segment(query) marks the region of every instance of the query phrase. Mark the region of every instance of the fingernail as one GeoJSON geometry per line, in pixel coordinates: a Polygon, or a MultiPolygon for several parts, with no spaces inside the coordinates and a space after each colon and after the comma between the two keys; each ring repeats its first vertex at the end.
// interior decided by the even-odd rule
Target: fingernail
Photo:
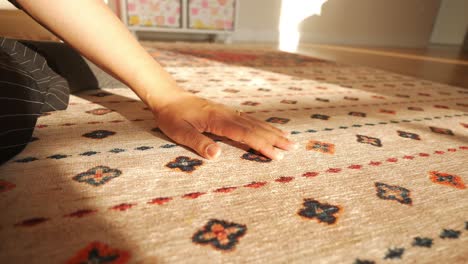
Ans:
{"type": "Polygon", "coordinates": [[[218,158],[220,156],[221,152],[221,151],[218,145],[216,144],[210,144],[206,149],[207,156],[211,158],[212,159],[218,158]]]}
{"type": "Polygon", "coordinates": [[[276,159],[278,160],[282,160],[284,158],[284,154],[280,152],[281,153],[277,153],[276,155],[276,159]]]}
{"type": "Polygon", "coordinates": [[[300,148],[298,147],[300,147],[298,143],[295,143],[291,141],[289,141],[288,145],[286,147],[287,150],[296,150],[300,148]]]}

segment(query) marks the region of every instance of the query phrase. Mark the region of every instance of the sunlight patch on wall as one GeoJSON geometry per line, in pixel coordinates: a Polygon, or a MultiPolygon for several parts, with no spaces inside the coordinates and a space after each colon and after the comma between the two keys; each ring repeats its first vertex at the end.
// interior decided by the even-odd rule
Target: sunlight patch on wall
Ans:
{"type": "Polygon", "coordinates": [[[282,0],[279,27],[279,49],[283,51],[293,52],[297,51],[298,44],[300,39],[299,24],[305,19],[310,16],[315,15],[320,15],[322,5],[328,0],[282,0]]]}

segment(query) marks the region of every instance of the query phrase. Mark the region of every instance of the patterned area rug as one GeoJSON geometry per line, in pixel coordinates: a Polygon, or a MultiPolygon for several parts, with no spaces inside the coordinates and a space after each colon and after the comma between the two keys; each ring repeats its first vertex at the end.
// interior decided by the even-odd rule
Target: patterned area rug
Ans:
{"type": "Polygon", "coordinates": [[[468,256],[468,195],[465,184],[468,180],[468,90],[364,67],[346,65],[264,49],[232,48],[220,45],[159,44],[145,43],[148,49],[175,77],[181,86],[199,95],[240,109],[290,132],[290,137],[302,146],[299,150],[288,152],[282,161],[272,161],[237,143],[217,137],[223,151],[222,157],[214,161],[207,161],[188,150],[169,141],[156,127],[151,114],[130,90],[123,88],[91,91],[72,97],[69,110],[45,115],[39,119],[34,139],[24,152],[0,168],[0,263],[7,263],[283,263],[466,263],[468,256]]]}

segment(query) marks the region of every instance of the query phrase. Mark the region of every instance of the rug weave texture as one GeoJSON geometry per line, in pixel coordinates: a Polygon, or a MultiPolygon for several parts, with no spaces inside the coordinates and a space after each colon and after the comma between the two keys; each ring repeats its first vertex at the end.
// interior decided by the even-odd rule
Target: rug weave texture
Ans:
{"type": "Polygon", "coordinates": [[[265,49],[231,47],[221,45],[145,43],[148,50],[176,79],[181,86],[193,93],[241,110],[290,132],[290,138],[300,144],[300,148],[286,153],[282,161],[271,161],[243,145],[215,136],[222,149],[222,157],[212,161],[205,160],[191,151],[172,142],[158,130],[151,113],[128,88],[120,88],[88,91],[71,97],[69,109],[39,117],[33,140],[23,152],[0,168],[0,263],[181,263],[467,263],[468,253],[468,90],[365,67],[347,65],[265,49]]]}

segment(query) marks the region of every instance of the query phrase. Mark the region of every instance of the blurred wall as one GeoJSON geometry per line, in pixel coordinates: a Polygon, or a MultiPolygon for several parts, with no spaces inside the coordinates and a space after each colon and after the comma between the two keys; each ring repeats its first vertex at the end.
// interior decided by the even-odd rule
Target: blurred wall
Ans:
{"type": "MultiPolygon", "coordinates": [[[[441,0],[328,0],[322,7],[321,15],[316,15],[305,19],[299,26],[301,33],[301,42],[384,46],[421,47],[427,45],[431,39],[431,34],[441,0]]],[[[233,37],[233,41],[246,42],[277,42],[279,35],[278,29],[281,11],[282,0],[239,0],[239,17],[237,30],[233,37]]],[[[40,38],[51,39],[52,35],[36,24],[24,14],[16,10],[1,10],[3,8],[12,6],[5,0],[0,0],[0,35],[4,35],[25,38],[30,37],[29,32],[36,31],[40,32],[40,38]]],[[[459,7],[454,8],[452,4],[444,14],[439,16],[432,40],[438,39],[437,32],[447,33],[447,27],[454,31],[452,22],[443,23],[438,21],[446,21],[455,10],[460,13],[468,9],[459,7]]],[[[466,7],[468,0],[444,0],[444,2],[456,2],[461,3],[466,7]]],[[[109,4],[116,9],[115,0],[111,0],[109,4]]],[[[294,3],[296,0],[283,0],[294,3]]],[[[468,15],[464,15],[465,20],[468,15]]]]}
{"type": "Polygon", "coordinates": [[[436,21],[431,39],[431,43],[438,44],[444,44],[461,45],[465,39],[465,35],[468,29],[468,0],[443,0],[436,21]]]}
{"type": "MultiPolygon", "coordinates": [[[[440,0],[328,0],[322,7],[322,12],[320,16],[313,16],[306,19],[300,24],[301,42],[311,42],[341,44],[419,47],[427,45],[429,42],[433,26],[440,4],[440,0]]],[[[238,30],[234,36],[234,40],[241,41],[262,41],[275,42],[278,38],[278,30],[279,16],[281,12],[281,0],[240,0],[238,30]]],[[[295,0],[283,0],[293,2],[295,0]]]]}

